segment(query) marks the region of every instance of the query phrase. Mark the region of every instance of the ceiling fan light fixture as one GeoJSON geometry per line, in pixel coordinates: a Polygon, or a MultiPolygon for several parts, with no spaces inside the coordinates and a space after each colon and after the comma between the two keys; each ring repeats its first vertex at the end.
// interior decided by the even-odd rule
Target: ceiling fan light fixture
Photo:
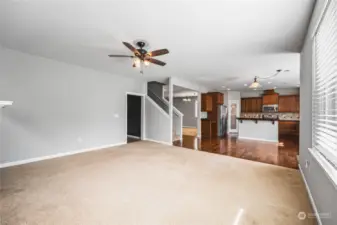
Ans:
{"type": "Polygon", "coordinates": [[[134,61],[135,68],[136,67],[140,67],[141,62],[139,58],[135,58],[134,61]]]}
{"type": "Polygon", "coordinates": [[[146,60],[144,60],[144,64],[145,66],[149,66],[150,64],[150,62],[146,60]]]}

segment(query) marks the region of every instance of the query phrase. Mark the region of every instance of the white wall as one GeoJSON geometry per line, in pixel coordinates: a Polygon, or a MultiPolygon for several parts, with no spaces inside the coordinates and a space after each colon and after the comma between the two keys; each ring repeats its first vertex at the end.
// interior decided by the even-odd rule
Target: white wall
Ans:
{"type": "Polygon", "coordinates": [[[259,140],[264,141],[277,142],[277,144],[279,139],[278,132],[278,124],[277,120],[274,124],[270,121],[258,121],[258,123],[255,123],[255,121],[249,120],[243,120],[242,123],[238,121],[239,131],[239,138],[246,139],[259,140]]]}
{"type": "MultiPolygon", "coordinates": [[[[1,149],[2,137],[2,132],[3,134],[2,127],[2,116],[3,112],[2,112],[4,109],[0,107],[0,161],[1,163],[2,156],[1,152],[2,148],[1,149]]],[[[0,182],[0,187],[1,185],[1,180],[0,182]]]]}
{"type": "Polygon", "coordinates": [[[322,218],[322,225],[337,225],[337,187],[334,185],[318,162],[308,150],[308,148],[312,146],[312,128],[311,124],[312,100],[312,86],[313,64],[313,53],[312,49],[313,45],[313,41],[312,36],[315,28],[319,22],[319,18],[322,13],[322,10],[326,4],[327,0],[317,0],[315,9],[311,23],[309,27],[309,30],[306,41],[301,54],[301,69],[300,78],[301,82],[300,95],[300,109],[301,107],[300,116],[301,120],[300,127],[300,157],[299,155],[300,165],[314,201],[317,208],[318,212],[325,215],[330,214],[329,218],[322,218]],[[306,167],[306,162],[310,166],[306,167]]]}
{"type": "Polygon", "coordinates": [[[170,117],[167,113],[156,104],[153,100],[148,97],[147,96],[145,104],[146,110],[146,139],[154,141],[161,142],[168,144],[172,144],[171,137],[172,131],[170,125],[171,122],[170,117]]]}
{"type": "Polygon", "coordinates": [[[43,58],[22,53],[0,47],[0,99],[10,99],[16,103],[3,111],[1,153],[1,163],[11,162],[21,160],[90,148],[126,142],[126,92],[146,93],[146,84],[141,80],[96,71],[43,58]]]}
{"type": "MultiPolygon", "coordinates": [[[[299,93],[299,88],[278,88],[280,89],[276,89],[275,92],[282,96],[283,95],[298,95],[299,93]]],[[[241,96],[242,98],[253,97],[261,97],[263,95],[263,91],[244,91],[246,92],[241,92],[241,96]]]]}
{"type": "MultiPolygon", "coordinates": [[[[206,93],[210,90],[204,86],[194,82],[180,78],[175,77],[171,77],[171,81],[173,85],[179,86],[181,87],[188,88],[188,89],[203,93],[206,93]]],[[[168,85],[168,82],[167,83],[168,85]]]]}

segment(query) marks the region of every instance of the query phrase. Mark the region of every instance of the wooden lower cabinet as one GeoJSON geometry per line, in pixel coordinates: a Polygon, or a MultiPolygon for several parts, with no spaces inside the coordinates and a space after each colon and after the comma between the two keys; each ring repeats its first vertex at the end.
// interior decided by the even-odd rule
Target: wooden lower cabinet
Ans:
{"type": "Polygon", "coordinates": [[[279,121],[279,134],[287,135],[299,135],[299,122],[297,121],[279,121]]]}
{"type": "Polygon", "coordinates": [[[201,138],[207,138],[216,137],[217,135],[217,125],[216,121],[209,120],[207,119],[202,119],[201,122],[201,138]]]}
{"type": "Polygon", "coordinates": [[[201,121],[201,137],[204,138],[210,138],[212,133],[211,128],[211,121],[209,120],[204,119],[202,120],[201,121]]]}

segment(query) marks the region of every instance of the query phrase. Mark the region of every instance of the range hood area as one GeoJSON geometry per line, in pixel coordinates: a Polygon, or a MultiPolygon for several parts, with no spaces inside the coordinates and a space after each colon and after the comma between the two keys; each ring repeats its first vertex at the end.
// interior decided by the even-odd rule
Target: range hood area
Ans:
{"type": "Polygon", "coordinates": [[[262,105],[278,105],[279,100],[278,97],[279,99],[279,94],[274,91],[276,90],[272,89],[270,90],[265,90],[262,96],[262,105]]]}

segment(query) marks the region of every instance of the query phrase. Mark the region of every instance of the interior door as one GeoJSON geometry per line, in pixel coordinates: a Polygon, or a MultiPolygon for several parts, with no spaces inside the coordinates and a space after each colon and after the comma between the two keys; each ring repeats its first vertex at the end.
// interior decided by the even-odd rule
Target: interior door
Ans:
{"type": "Polygon", "coordinates": [[[238,122],[237,117],[241,116],[240,115],[240,101],[238,100],[230,100],[229,103],[228,114],[229,118],[228,129],[229,133],[237,133],[238,131],[238,122]]]}

